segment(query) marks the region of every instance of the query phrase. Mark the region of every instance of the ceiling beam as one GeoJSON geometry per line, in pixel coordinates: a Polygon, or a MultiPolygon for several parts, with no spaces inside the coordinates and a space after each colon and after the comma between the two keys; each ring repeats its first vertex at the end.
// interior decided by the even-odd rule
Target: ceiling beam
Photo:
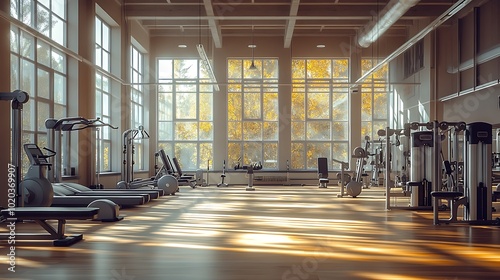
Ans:
{"type": "Polygon", "coordinates": [[[288,48],[290,47],[295,27],[296,19],[293,17],[297,16],[300,2],[300,0],[292,0],[290,7],[290,14],[289,14],[291,18],[287,20],[284,39],[284,48],[288,48]]]}
{"type": "MultiPolygon", "coordinates": [[[[156,7],[156,9],[145,9],[142,7],[139,9],[126,9],[126,15],[128,19],[135,19],[140,20],[153,19],[160,20],[164,19],[181,20],[196,20],[200,19],[205,20],[252,20],[256,21],[265,20],[288,20],[292,19],[301,20],[371,20],[374,16],[368,11],[358,10],[350,12],[334,11],[304,11],[295,16],[274,14],[268,11],[259,15],[252,15],[247,12],[235,13],[219,16],[208,16],[202,15],[201,18],[197,11],[187,10],[181,8],[169,9],[162,7],[156,7]]],[[[408,11],[402,18],[406,20],[427,18],[431,17],[435,17],[441,14],[446,8],[439,7],[425,11],[422,9],[408,11]]]]}
{"type": "Polygon", "coordinates": [[[211,0],[203,0],[206,12],[206,15],[209,17],[208,22],[212,36],[214,44],[216,48],[221,48],[222,46],[222,37],[220,27],[217,20],[214,18],[209,18],[215,16],[211,0]]]}

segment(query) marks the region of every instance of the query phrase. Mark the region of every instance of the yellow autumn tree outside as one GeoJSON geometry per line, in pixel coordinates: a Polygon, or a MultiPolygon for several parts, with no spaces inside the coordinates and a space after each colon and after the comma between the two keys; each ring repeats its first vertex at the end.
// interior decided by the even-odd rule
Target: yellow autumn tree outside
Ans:
{"type": "MultiPolygon", "coordinates": [[[[365,81],[362,86],[361,92],[362,96],[361,118],[362,120],[361,139],[368,135],[372,139],[378,139],[377,132],[380,129],[385,129],[387,125],[388,111],[387,113],[388,91],[388,87],[387,83],[388,77],[388,66],[386,63],[382,68],[375,72],[369,77],[365,81]]],[[[362,74],[363,74],[377,64],[380,61],[376,59],[364,59],[361,61],[362,65],[362,74]]]]}
{"type": "Polygon", "coordinates": [[[178,158],[182,168],[186,170],[195,170],[199,168],[207,168],[207,161],[212,159],[213,123],[213,90],[206,70],[198,59],[181,59],[177,60],[161,59],[159,63],[159,83],[165,83],[158,86],[158,148],[162,148],[172,157],[174,156],[178,158]]]}
{"type": "MultiPolygon", "coordinates": [[[[291,137],[292,141],[291,158],[291,168],[296,169],[307,169],[316,168],[316,159],[321,156],[332,157],[341,160],[347,161],[350,155],[349,146],[349,112],[348,73],[349,61],[345,59],[292,59],[292,72],[291,137]]],[[[261,98],[259,87],[251,83],[251,79],[263,79],[272,77],[271,72],[250,73],[243,70],[249,68],[251,60],[235,60],[228,60],[228,75],[229,79],[228,94],[228,137],[230,142],[228,152],[229,159],[234,161],[241,157],[245,160],[249,160],[254,155],[248,155],[248,149],[262,150],[263,146],[257,142],[262,140],[258,136],[262,126],[256,122],[250,121],[263,119],[261,106],[267,107],[270,103],[261,98]],[[244,84],[239,83],[244,79],[250,79],[244,84]],[[245,143],[236,143],[241,140],[245,143]],[[247,141],[256,141],[251,144],[247,141]]],[[[362,135],[369,133],[377,127],[385,127],[387,116],[387,97],[386,84],[387,66],[376,72],[363,88],[362,109],[363,114],[362,135]]],[[[363,60],[363,66],[364,72],[371,67],[370,60],[363,60]]],[[[263,60],[256,60],[255,64],[258,69],[262,69],[263,60]]],[[[279,112],[270,108],[274,107],[270,105],[269,114],[279,112]]],[[[271,119],[280,118],[273,115],[271,119]]],[[[277,102],[277,94],[273,97],[277,102]]]]}
{"type": "Polygon", "coordinates": [[[292,125],[291,129],[292,133],[291,165],[292,169],[308,169],[317,168],[317,157],[333,157],[340,160],[345,160],[347,156],[348,138],[348,59],[293,59],[292,64],[292,104],[291,113],[292,125]]]}
{"type": "Polygon", "coordinates": [[[229,165],[239,161],[243,164],[260,161],[265,168],[277,168],[277,159],[278,121],[279,117],[278,106],[278,61],[274,59],[257,59],[253,61],[256,69],[250,69],[253,60],[245,59],[228,59],[228,65],[228,152],[229,165]]]}
{"type": "MultiPolygon", "coordinates": [[[[291,165],[293,169],[315,169],[317,157],[324,156],[346,161],[349,159],[349,108],[348,59],[293,59],[292,64],[292,79],[291,130],[292,136],[291,165]]],[[[245,164],[255,161],[261,161],[266,168],[277,168],[279,122],[278,97],[278,60],[255,59],[254,64],[258,71],[249,71],[252,61],[248,59],[228,59],[228,76],[227,109],[228,115],[228,165],[240,160],[245,164]]],[[[203,84],[205,74],[201,68],[198,78],[191,73],[194,63],[185,61],[173,62],[171,78],[173,86],[163,85],[159,87],[159,125],[160,145],[179,157],[184,166],[194,168],[205,167],[206,161],[212,157],[211,143],[213,131],[211,86],[203,84]],[[200,81],[198,95],[196,85],[196,78],[200,81]],[[175,107],[175,112],[169,113],[168,108],[175,107]],[[195,100],[199,100],[193,104],[190,100],[195,100]]],[[[384,127],[387,119],[387,94],[385,81],[387,67],[376,73],[362,91],[362,137],[378,126],[384,127]]],[[[368,61],[363,61],[363,69],[371,66],[368,61]]]]}

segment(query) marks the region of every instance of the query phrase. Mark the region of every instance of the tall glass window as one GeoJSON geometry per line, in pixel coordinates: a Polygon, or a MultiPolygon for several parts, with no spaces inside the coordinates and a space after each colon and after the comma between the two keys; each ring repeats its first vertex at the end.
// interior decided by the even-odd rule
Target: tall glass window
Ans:
{"type": "MultiPolygon", "coordinates": [[[[361,91],[362,97],[362,110],[361,114],[362,126],[360,138],[364,140],[364,136],[368,136],[372,139],[378,139],[377,131],[386,128],[388,124],[388,100],[389,94],[388,73],[389,73],[387,64],[375,72],[364,81],[361,91]]],[[[375,59],[362,59],[362,75],[379,63],[379,60],[375,59]]]]}
{"type": "MultiPolygon", "coordinates": [[[[105,23],[102,19],[97,16],[95,18],[95,63],[98,68],[96,75],[95,105],[96,117],[99,117],[104,123],[110,123],[111,119],[111,85],[110,81],[111,51],[111,30],[109,25],[105,23]]],[[[99,129],[97,147],[99,147],[98,156],[99,164],[100,168],[99,172],[106,171],[111,171],[111,142],[110,127],[103,127],[99,129]]]]}
{"type": "Polygon", "coordinates": [[[228,135],[228,159],[230,163],[240,160],[242,164],[247,164],[260,161],[265,169],[278,169],[278,141],[279,127],[278,88],[278,59],[260,59],[254,60],[255,69],[250,68],[253,60],[245,59],[228,59],[228,66],[228,135]]]}
{"type": "MultiPolygon", "coordinates": [[[[23,126],[23,143],[36,143],[41,147],[48,147],[47,131],[45,127],[45,119],[50,118],[61,118],[67,116],[67,56],[53,46],[58,45],[66,46],[66,31],[67,21],[65,0],[37,0],[31,1],[11,0],[11,16],[35,30],[50,38],[49,42],[43,41],[12,25],[10,33],[11,67],[11,90],[21,89],[29,93],[31,101],[24,105],[23,126]]],[[[27,157],[23,156],[22,175],[27,171],[29,164],[27,157]]]]}
{"type": "Polygon", "coordinates": [[[291,162],[291,169],[317,169],[317,157],[333,158],[344,161],[348,161],[349,132],[348,59],[292,59],[292,85],[291,162]]]}
{"type": "MultiPolygon", "coordinates": [[[[131,107],[130,105],[131,113],[131,129],[137,129],[141,126],[145,126],[144,121],[144,92],[142,84],[144,80],[143,67],[144,60],[143,55],[138,49],[133,46],[131,48],[131,80],[132,84],[131,89],[131,107]]],[[[134,168],[137,170],[144,170],[145,168],[146,156],[143,142],[148,140],[136,139],[134,144],[135,148],[134,151],[135,155],[134,160],[135,161],[134,168]]],[[[148,126],[144,128],[148,131],[148,126]]]]}
{"type": "Polygon", "coordinates": [[[187,170],[206,169],[208,162],[213,156],[213,87],[207,71],[199,59],[158,59],[158,89],[157,107],[158,129],[158,148],[163,148],[168,155],[177,157],[183,169],[187,170]]]}

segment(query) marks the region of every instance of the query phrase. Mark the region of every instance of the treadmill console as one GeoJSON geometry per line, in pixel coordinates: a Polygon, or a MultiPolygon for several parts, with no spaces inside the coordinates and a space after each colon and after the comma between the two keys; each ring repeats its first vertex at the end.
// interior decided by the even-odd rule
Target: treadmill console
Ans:
{"type": "Polygon", "coordinates": [[[47,161],[48,156],[49,157],[51,156],[44,155],[42,151],[40,149],[37,144],[24,144],[24,149],[32,165],[50,165],[52,164],[47,161]]]}

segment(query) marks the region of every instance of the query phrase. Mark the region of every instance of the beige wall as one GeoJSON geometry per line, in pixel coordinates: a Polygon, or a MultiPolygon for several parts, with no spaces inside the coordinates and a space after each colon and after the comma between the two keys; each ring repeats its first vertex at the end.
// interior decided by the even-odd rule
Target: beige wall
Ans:
{"type": "MultiPolygon", "coordinates": [[[[390,64],[391,70],[391,82],[393,82],[394,93],[400,97],[403,103],[404,119],[398,121],[399,124],[410,122],[426,122],[435,119],[436,110],[435,109],[435,94],[433,79],[434,81],[434,71],[433,38],[432,33],[423,38],[424,56],[424,61],[423,68],[416,73],[404,79],[402,74],[404,65],[402,55],[398,57],[390,64]]],[[[429,24],[430,20],[415,21],[414,27],[410,29],[409,38],[413,36],[423,28],[429,24]]]]}
{"type": "Polygon", "coordinates": [[[500,20],[497,16],[500,12],[500,1],[489,0],[482,3],[476,1],[479,5],[473,5],[452,21],[452,25],[444,28],[438,32],[437,47],[437,53],[444,57],[439,59],[437,83],[440,91],[439,97],[447,99],[442,104],[441,119],[448,120],[471,122],[482,121],[494,124],[500,123],[498,116],[500,109],[499,103],[500,89],[498,82],[500,71],[500,20]],[[470,63],[475,56],[478,60],[476,68],[471,68],[467,70],[458,70],[466,65],[468,60],[470,63]],[[487,62],[478,61],[480,57],[487,52],[497,57],[487,62]],[[477,12],[477,28],[474,22],[474,7],[478,7],[477,12]],[[458,23],[459,17],[462,23],[458,23]],[[481,87],[490,84],[485,88],[481,87]]]}

